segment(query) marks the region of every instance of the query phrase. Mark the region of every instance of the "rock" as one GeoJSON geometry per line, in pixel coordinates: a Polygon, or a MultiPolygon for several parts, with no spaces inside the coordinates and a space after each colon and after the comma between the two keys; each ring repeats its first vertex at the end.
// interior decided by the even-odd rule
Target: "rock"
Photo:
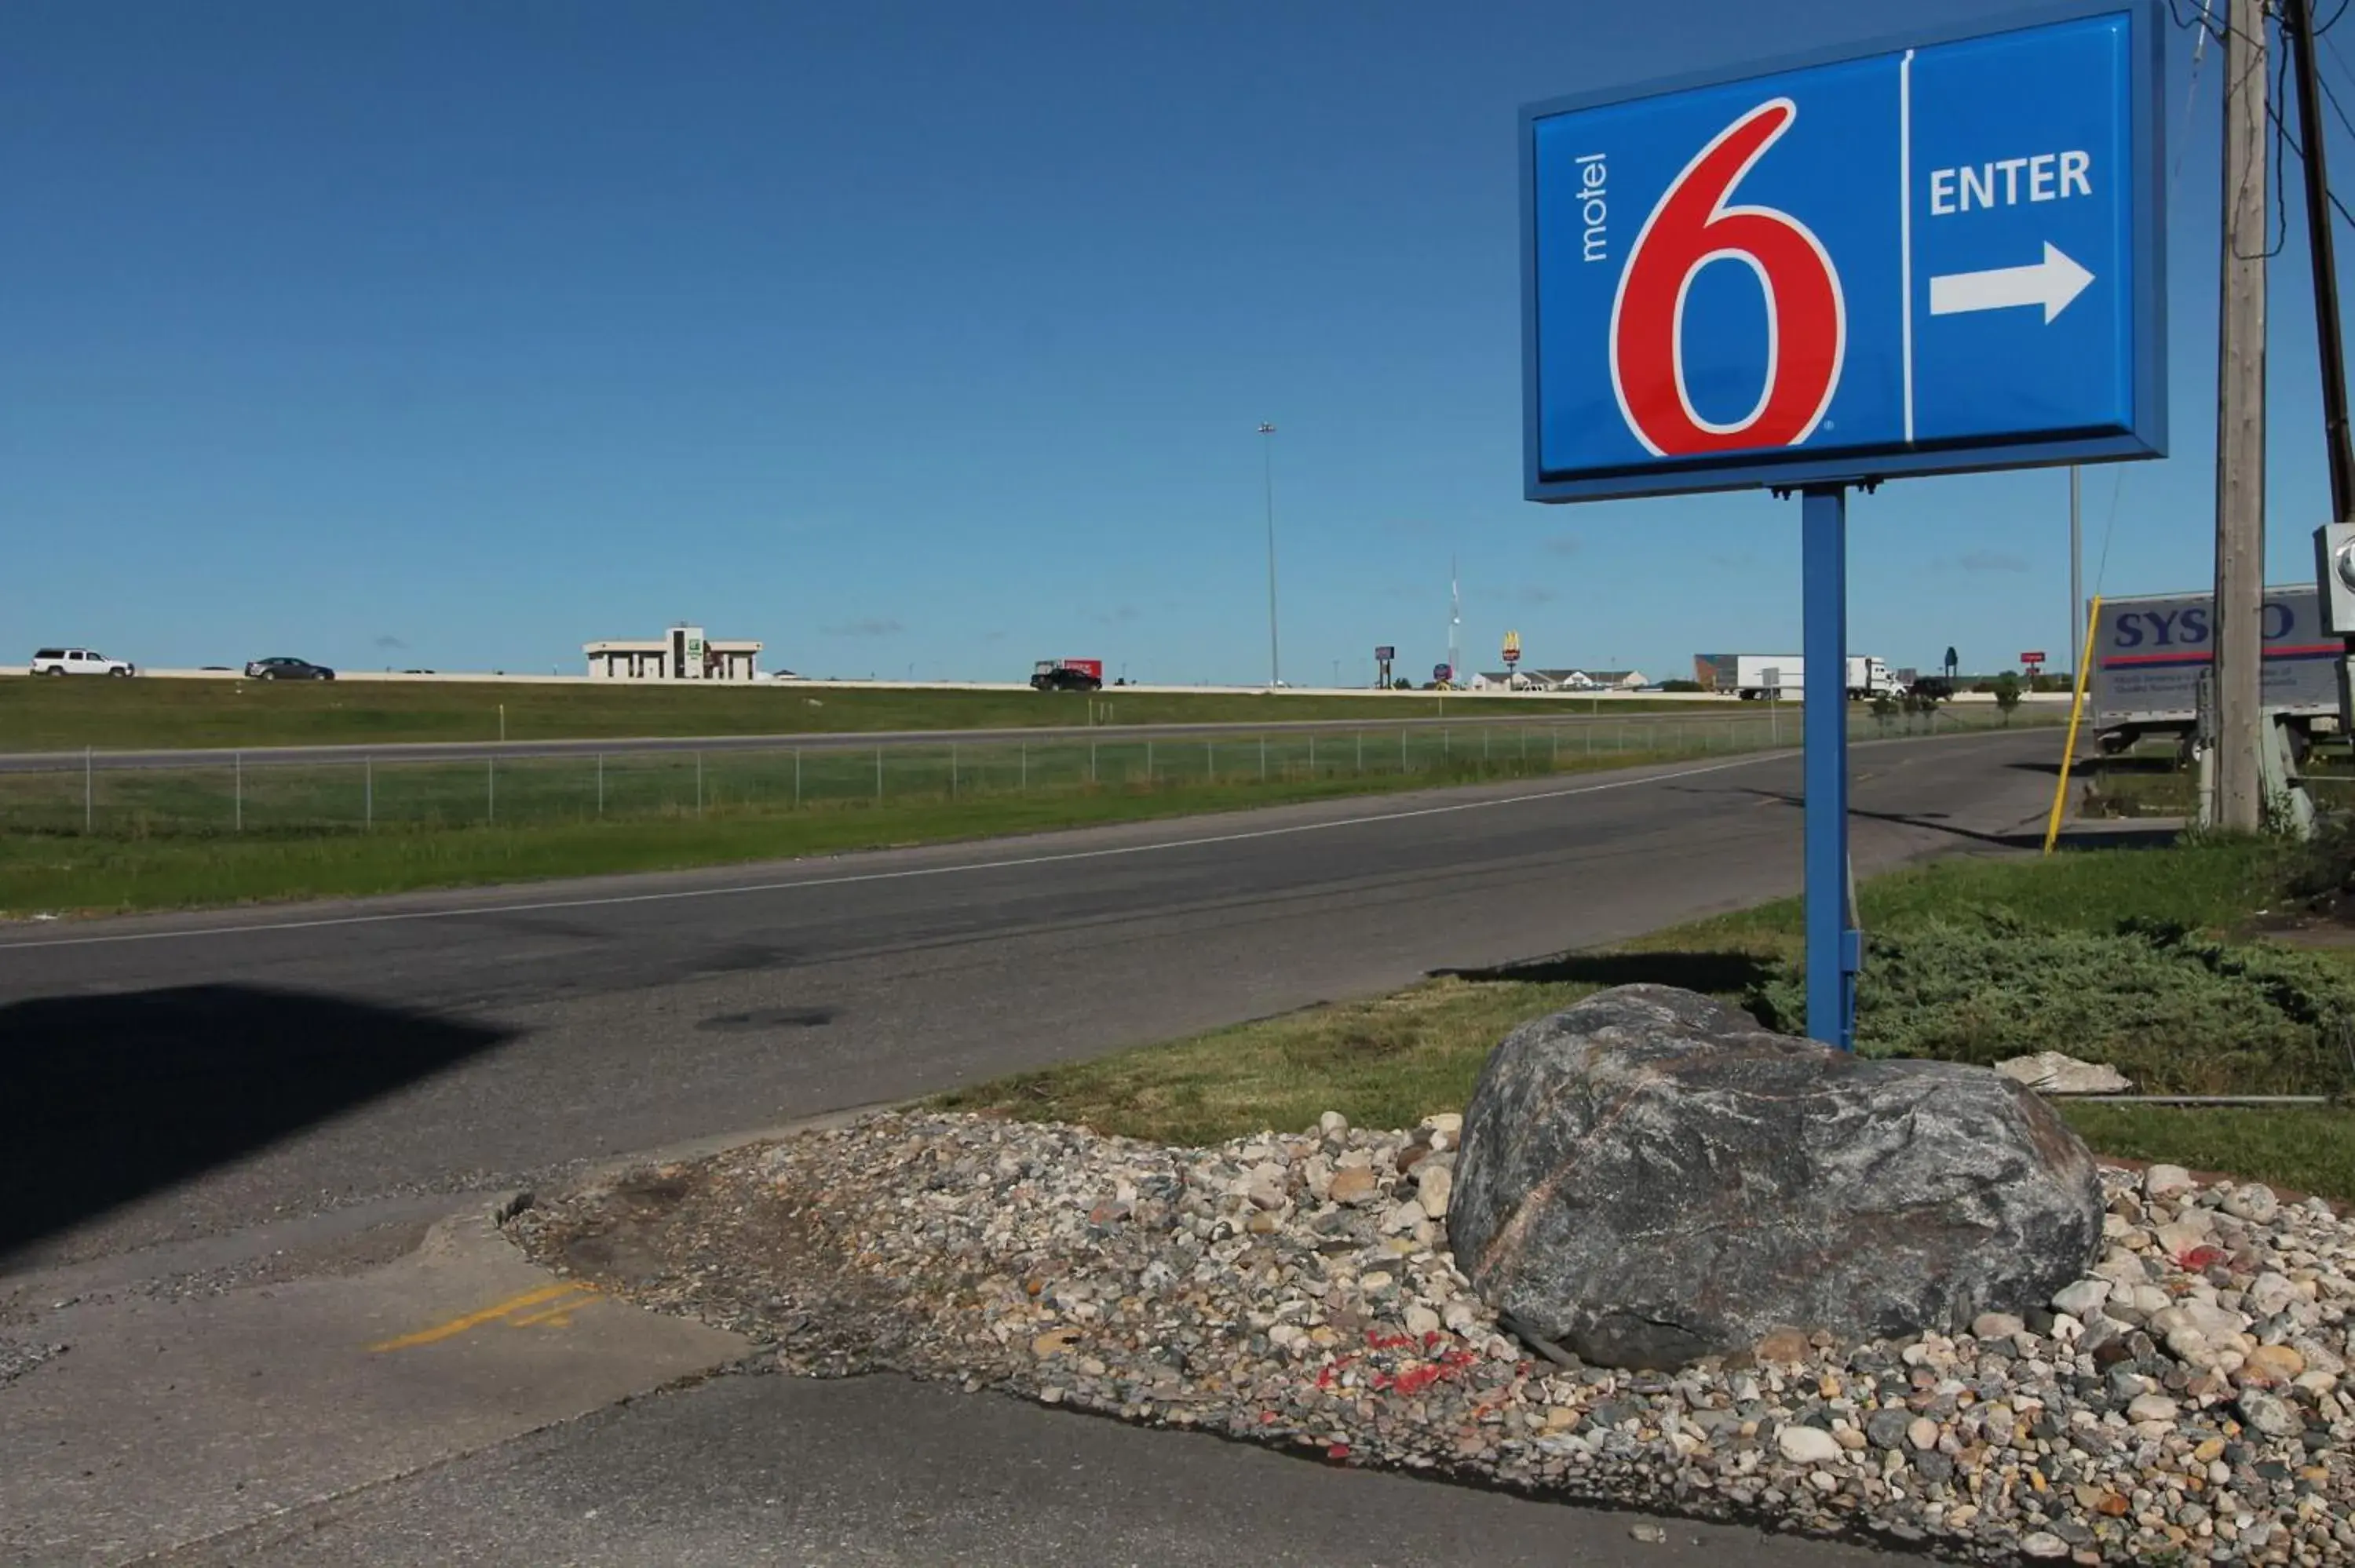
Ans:
{"type": "MultiPolygon", "coordinates": [[[[2210,1232],[2208,1226],[2177,1222],[2158,1226],[2153,1235],[2156,1243],[2170,1260],[2181,1259],[2208,1244],[2210,1232]]],[[[2192,1211],[2202,1214],[2205,1218],[2205,1211],[2192,1211]]]]}
{"type": "Polygon", "coordinates": [[[2343,1358],[2333,1351],[2318,1338],[2303,1335],[2291,1339],[2290,1347],[2298,1352],[2307,1369],[2342,1375],[2347,1370],[2343,1358]]]}
{"type": "Polygon", "coordinates": [[[2050,1531],[2039,1531],[2024,1535],[2019,1542],[2019,1550],[2023,1555],[2032,1558],[2046,1559],[2060,1558],[2069,1555],[2072,1549],[2066,1542],[2050,1531]]]}
{"type": "Polygon", "coordinates": [[[1329,1110],[1321,1114],[1318,1119],[1318,1131],[1326,1139],[1337,1141],[1345,1137],[1349,1129],[1349,1124],[1346,1117],[1337,1112],[1329,1110]]]}
{"type": "Polygon", "coordinates": [[[1448,1226],[1456,1263],[1489,1303],[1591,1362],[1664,1367],[1749,1347],[1772,1328],[1793,1323],[1849,1339],[1956,1330],[1985,1311],[2025,1312],[2085,1274],[2098,1246],[2105,1207],[2092,1156],[2055,1114],[2031,1093],[1984,1069],[1936,1062],[1865,1060],[1762,1030],[1745,1015],[1696,994],[1657,985],[1610,990],[1512,1033],[1489,1057],[1467,1112],[1448,1226]]]}
{"type": "Polygon", "coordinates": [[[2245,1314],[2195,1298],[2183,1302],[2181,1308],[2188,1318],[2190,1325],[2213,1343],[2228,1342],[2248,1326],[2249,1319],[2245,1314]]]}
{"type": "Polygon", "coordinates": [[[2296,1288],[2289,1279],[2277,1272],[2268,1271],[2257,1276],[2245,1293],[2244,1306],[2256,1317],[2268,1318],[2283,1311],[2297,1298],[2296,1288]]]}
{"type": "Polygon", "coordinates": [[[2179,1165],[2158,1163],[2148,1166],[2144,1173],[2143,1185],[2145,1195],[2152,1199],[2163,1199],[2191,1190],[2194,1185],[2189,1171],[2179,1165]]]}
{"type": "Polygon", "coordinates": [[[2134,1084],[2109,1065],[2083,1061],[2053,1050],[1998,1061],[1993,1070],[2006,1077],[2045,1095],[2118,1094],[2130,1092],[2134,1084]]]}
{"type": "Polygon", "coordinates": [[[1419,1202],[1425,1213],[1433,1219],[1444,1218],[1447,1212],[1452,1192],[1453,1174],[1447,1167],[1429,1162],[1417,1170],[1417,1192],[1419,1202]]]}
{"type": "Polygon", "coordinates": [[[1394,1204],[1384,1213],[1380,1225],[1380,1234],[1386,1235],[1411,1235],[1428,1217],[1416,1201],[1410,1199],[1394,1204]]]}
{"type": "Polygon", "coordinates": [[[2025,1326],[2022,1318],[2012,1313],[1988,1312],[1980,1314],[1971,1321],[1971,1331],[1974,1337],[1984,1341],[2008,1339],[2023,1331],[2025,1326]]]}
{"type": "Polygon", "coordinates": [[[1875,1410],[1865,1421],[1864,1435],[1872,1446],[1884,1451],[1896,1449],[1905,1443],[1913,1418],[1908,1409],[1899,1406],[1875,1410]]]}
{"type": "Polygon", "coordinates": [[[2244,1424],[2256,1431],[2274,1437],[2293,1437],[2304,1430],[2304,1421],[2297,1412],[2278,1396],[2260,1389],[2243,1389],[2235,1405],[2244,1424]]]}
{"type": "Polygon", "coordinates": [[[1665,1543],[1668,1540],[1667,1531],[1660,1525],[1649,1522],[1639,1522],[1629,1527],[1628,1537],[1638,1542],[1652,1544],[1665,1543]]]}
{"type": "Polygon", "coordinates": [[[2109,1281],[2088,1277],[2071,1284],[2054,1294],[2051,1304],[2054,1311],[2066,1314],[2082,1321],[2087,1320],[2093,1310],[2103,1306],[2110,1296],[2112,1287],[2109,1281]]]}
{"type": "Polygon", "coordinates": [[[1327,1191],[1327,1199],[1329,1202],[1357,1206],[1370,1201],[1378,1192],[1378,1179],[1370,1167],[1356,1166],[1338,1169],[1333,1174],[1327,1191]]]}
{"type": "Polygon", "coordinates": [[[2239,1375],[2243,1383],[2268,1384],[2295,1382],[2306,1370],[2304,1358],[2294,1349],[2286,1345],[2261,1345],[2246,1354],[2239,1375]]]}
{"type": "Polygon", "coordinates": [[[1791,1463],[1811,1465],[1829,1463],[1841,1457],[1844,1451],[1830,1433],[1817,1427],[1798,1425],[1785,1425],[1777,1433],[1777,1446],[1783,1457],[1791,1463]]]}
{"type": "Polygon", "coordinates": [[[2165,1343],[2169,1353],[2188,1365],[2202,1368],[2214,1365],[2216,1352],[2204,1335],[2196,1329],[2185,1325],[2167,1333],[2165,1343]]]}
{"type": "Polygon", "coordinates": [[[2226,1194],[2222,1205],[2225,1213],[2252,1223],[2269,1224],[2277,1216],[2279,1206],[2277,1197],[2270,1187],[2258,1183],[2249,1183],[2235,1188],[2226,1194]]]}
{"type": "Polygon", "coordinates": [[[2128,1403],[2126,1412],[2128,1420],[2134,1422],[2173,1422],[2178,1413],[2177,1402],[2160,1393],[2147,1393],[2137,1396],[2128,1403]]]}
{"type": "Polygon", "coordinates": [[[1918,1452],[1925,1452],[1936,1448],[1940,1435],[1938,1425],[1925,1417],[1915,1417],[1907,1426],[1905,1435],[1908,1444],[1918,1452]]]}
{"type": "Polygon", "coordinates": [[[1426,1306],[1418,1303],[1407,1308],[1403,1315],[1403,1323],[1408,1332],[1418,1337],[1437,1332],[1442,1326],[1442,1320],[1438,1314],[1426,1306]]]}
{"type": "Polygon", "coordinates": [[[2089,1271],[2093,1276],[2112,1284],[2114,1298],[2121,1290],[2131,1291],[2148,1282],[2149,1271],[2142,1259],[2133,1253],[2118,1249],[2104,1254],[2089,1271]]]}

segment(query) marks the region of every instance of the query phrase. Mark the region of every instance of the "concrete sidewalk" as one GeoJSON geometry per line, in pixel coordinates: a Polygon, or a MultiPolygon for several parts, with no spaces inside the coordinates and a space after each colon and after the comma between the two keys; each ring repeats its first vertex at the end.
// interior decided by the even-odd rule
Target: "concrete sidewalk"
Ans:
{"type": "Polygon", "coordinates": [[[746,1349],[735,1336],[651,1313],[565,1283],[523,1261],[479,1203],[433,1227],[415,1252],[368,1272],[193,1295],[112,1294],[43,1312],[38,1333],[69,1348],[0,1387],[0,1560],[33,1563],[117,1563],[239,1529],[327,1499],[344,1496],[727,1363],[746,1349]]]}

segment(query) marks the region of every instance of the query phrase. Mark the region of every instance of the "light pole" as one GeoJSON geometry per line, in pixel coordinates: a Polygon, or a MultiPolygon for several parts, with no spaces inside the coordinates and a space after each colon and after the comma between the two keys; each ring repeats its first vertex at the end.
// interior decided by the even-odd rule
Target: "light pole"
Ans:
{"type": "Polygon", "coordinates": [[[2081,656],[2086,632],[2077,619],[2084,613],[2084,601],[2082,596],[2081,476],[2078,465],[2072,464],[2069,470],[2070,593],[2071,599],[2069,644],[2072,653],[2071,670],[2073,674],[2076,662],[2081,656]]]}
{"type": "Polygon", "coordinates": [[[1263,470],[1267,544],[1271,667],[1271,687],[1281,685],[1278,629],[1275,534],[1273,505],[1272,442],[1266,440],[1276,432],[1276,426],[1263,420],[1256,429],[1263,439],[1263,470]]]}

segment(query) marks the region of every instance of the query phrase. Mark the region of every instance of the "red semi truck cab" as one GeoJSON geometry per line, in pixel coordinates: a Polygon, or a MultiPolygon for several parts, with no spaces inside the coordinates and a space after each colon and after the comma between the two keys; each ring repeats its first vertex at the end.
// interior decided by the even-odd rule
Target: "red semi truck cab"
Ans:
{"type": "Polygon", "coordinates": [[[1040,661],[1035,664],[1030,684],[1034,689],[1041,691],[1093,691],[1102,689],[1103,662],[1101,659],[1059,659],[1040,661]]]}

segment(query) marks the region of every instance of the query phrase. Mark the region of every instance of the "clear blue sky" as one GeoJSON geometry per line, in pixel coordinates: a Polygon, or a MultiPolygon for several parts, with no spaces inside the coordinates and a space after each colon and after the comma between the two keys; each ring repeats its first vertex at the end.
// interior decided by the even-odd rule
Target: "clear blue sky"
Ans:
{"type": "MultiPolygon", "coordinates": [[[[1857,0],[1645,7],[1519,4],[859,5],[22,0],[0,12],[0,166],[14,217],[0,263],[0,655],[78,641],[155,665],[227,663],[282,651],[356,667],[581,669],[580,642],[693,620],[805,673],[1018,677],[1034,657],[1098,654],[1141,681],[1252,680],[1266,670],[1260,437],[1273,419],[1287,677],[1365,679],[1370,645],[1389,641],[1419,675],[1444,651],[1448,557],[1462,557],[1467,663],[1491,668],[1501,632],[1518,628],[1532,664],[1629,664],[1680,675],[1696,650],[1785,651],[1799,641],[1796,507],[1753,494],[1559,508],[1520,500],[1515,109],[1527,101],[1881,34],[1891,11],[1857,0]]],[[[1852,508],[1852,646],[1926,666],[1952,641],[1972,665],[2066,646],[2065,476],[2055,471],[1893,485],[1852,508]]],[[[2085,475],[2089,579],[2115,514],[2104,588],[2115,593],[2196,587],[2211,571],[2219,83],[2211,48],[2183,137],[2191,41],[2177,34],[2170,58],[2172,459],[2085,475]]],[[[2294,213],[2273,290],[2271,566],[2277,579],[2310,573],[2307,532],[2327,510],[2302,226],[2294,213]]],[[[1913,0],[1923,24],[1987,12],[1956,0],[1913,0]]],[[[2355,146],[2333,140],[2344,188],[2355,191],[2355,146]]],[[[2355,108],[2355,77],[2327,54],[2330,78],[2355,108]]]]}

